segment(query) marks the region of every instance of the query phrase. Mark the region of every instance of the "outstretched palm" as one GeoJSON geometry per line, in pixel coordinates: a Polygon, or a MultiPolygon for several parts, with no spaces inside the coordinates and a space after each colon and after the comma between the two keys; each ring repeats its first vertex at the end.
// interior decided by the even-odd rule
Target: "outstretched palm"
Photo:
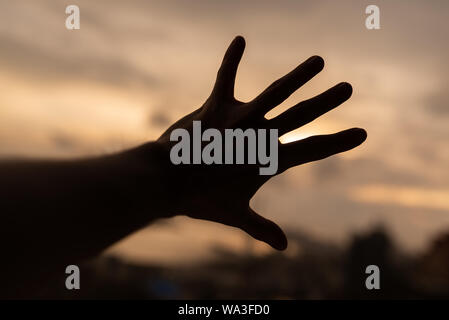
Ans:
{"type": "MultiPolygon", "coordinates": [[[[347,100],[352,95],[352,86],[347,83],[341,83],[314,98],[299,103],[273,119],[267,120],[265,114],[288,98],[291,94],[322,70],[324,65],[323,59],[317,56],[311,57],[288,74],[273,83],[252,101],[245,103],[236,100],[234,96],[234,86],[237,69],[246,44],[242,37],[236,37],[228,48],[218,73],[216,83],[210,96],[203,106],[172,125],[156,142],[163,147],[168,158],[168,151],[173,144],[170,140],[170,133],[177,128],[183,128],[192,131],[192,121],[200,120],[203,128],[215,128],[220,130],[237,128],[278,129],[279,136],[306,124],[347,100]]],[[[174,187],[171,211],[197,218],[209,220],[240,228],[255,238],[263,241],[280,250],[285,249],[288,244],[283,232],[275,223],[260,216],[249,207],[249,201],[255,193],[271,176],[260,175],[255,165],[182,165],[176,166],[170,164],[169,174],[167,178],[174,187]]],[[[335,134],[316,136],[285,144],[279,143],[279,174],[291,167],[325,158],[334,154],[352,149],[362,143],[366,138],[366,133],[363,129],[353,128],[335,134]]]]}

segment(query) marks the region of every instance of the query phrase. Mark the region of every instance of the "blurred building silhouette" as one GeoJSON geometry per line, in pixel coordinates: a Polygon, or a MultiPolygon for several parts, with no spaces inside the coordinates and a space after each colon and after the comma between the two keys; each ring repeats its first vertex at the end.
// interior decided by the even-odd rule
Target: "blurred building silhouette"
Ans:
{"type": "Polygon", "coordinates": [[[380,226],[365,234],[355,235],[347,247],[343,248],[313,240],[299,232],[290,237],[290,243],[298,249],[288,254],[276,252],[263,256],[248,254],[237,254],[221,248],[215,248],[217,258],[191,266],[178,267],[142,266],[129,264],[116,258],[103,256],[82,265],[82,289],[77,291],[64,290],[64,278],[60,279],[58,288],[47,288],[41,293],[40,298],[87,299],[259,299],[382,299],[449,298],[449,233],[438,237],[424,254],[417,256],[408,256],[396,248],[387,232],[380,226]],[[371,263],[380,267],[381,290],[367,290],[365,286],[365,267],[371,263]]]}

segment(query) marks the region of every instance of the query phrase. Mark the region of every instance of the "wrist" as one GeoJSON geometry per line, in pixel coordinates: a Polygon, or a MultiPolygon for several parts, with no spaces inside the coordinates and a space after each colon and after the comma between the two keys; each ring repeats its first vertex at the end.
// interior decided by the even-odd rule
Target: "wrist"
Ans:
{"type": "Polygon", "coordinates": [[[118,164],[118,173],[121,178],[119,183],[125,187],[124,192],[129,195],[130,202],[134,205],[136,209],[140,212],[148,219],[168,217],[173,215],[170,211],[166,198],[171,194],[168,189],[169,181],[168,177],[169,161],[168,153],[163,145],[157,142],[151,142],[123,152],[117,155],[115,160],[118,164]]]}

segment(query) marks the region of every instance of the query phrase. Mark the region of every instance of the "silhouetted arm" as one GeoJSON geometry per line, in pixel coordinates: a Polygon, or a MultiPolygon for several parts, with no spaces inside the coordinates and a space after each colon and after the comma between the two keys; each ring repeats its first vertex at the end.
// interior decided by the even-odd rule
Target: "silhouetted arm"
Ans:
{"type": "Polygon", "coordinates": [[[65,267],[70,264],[77,264],[83,259],[93,257],[112,244],[151,222],[166,215],[167,210],[162,210],[168,195],[161,163],[161,154],[151,142],[145,146],[145,152],[141,152],[137,149],[121,153],[97,158],[73,160],[9,160],[0,162],[0,249],[2,256],[0,267],[1,292],[17,286],[17,291],[34,284],[45,283],[45,279],[55,273],[64,274],[65,267]]]}
{"type": "MultiPolygon", "coordinates": [[[[203,129],[216,128],[222,131],[228,128],[278,129],[281,135],[309,122],[346,101],[352,95],[352,87],[347,83],[342,83],[311,99],[299,103],[273,119],[267,120],[264,115],[284,100],[323,69],[325,63],[321,57],[313,56],[288,74],[275,82],[248,104],[234,99],[234,85],[237,68],[246,44],[242,37],[237,37],[231,44],[223,59],[212,94],[201,107],[172,125],[158,140],[118,154],[95,158],[64,161],[12,161],[0,163],[0,246],[6,261],[1,268],[22,280],[21,273],[30,266],[37,270],[37,275],[62,272],[67,264],[73,264],[97,254],[107,247],[157,218],[183,215],[217,222],[242,229],[253,237],[281,250],[286,248],[287,240],[280,227],[256,213],[249,206],[249,201],[260,187],[272,176],[259,175],[259,165],[175,165],[171,163],[169,155],[174,142],[170,141],[170,133],[178,127],[192,131],[192,121],[201,121],[203,129]]],[[[317,136],[285,144],[278,142],[279,158],[277,175],[292,167],[352,149],[366,140],[366,132],[362,129],[354,128],[334,134],[317,136]]]]}

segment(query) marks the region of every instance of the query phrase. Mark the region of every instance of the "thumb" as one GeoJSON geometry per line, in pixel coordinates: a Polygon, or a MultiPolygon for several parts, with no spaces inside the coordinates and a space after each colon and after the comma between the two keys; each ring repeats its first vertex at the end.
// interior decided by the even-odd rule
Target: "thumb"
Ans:
{"type": "Polygon", "coordinates": [[[287,240],[285,235],[281,228],[274,222],[263,217],[248,207],[248,213],[249,214],[245,215],[245,219],[240,228],[256,239],[264,242],[268,244],[274,248],[278,250],[285,250],[287,246],[287,240]]]}

